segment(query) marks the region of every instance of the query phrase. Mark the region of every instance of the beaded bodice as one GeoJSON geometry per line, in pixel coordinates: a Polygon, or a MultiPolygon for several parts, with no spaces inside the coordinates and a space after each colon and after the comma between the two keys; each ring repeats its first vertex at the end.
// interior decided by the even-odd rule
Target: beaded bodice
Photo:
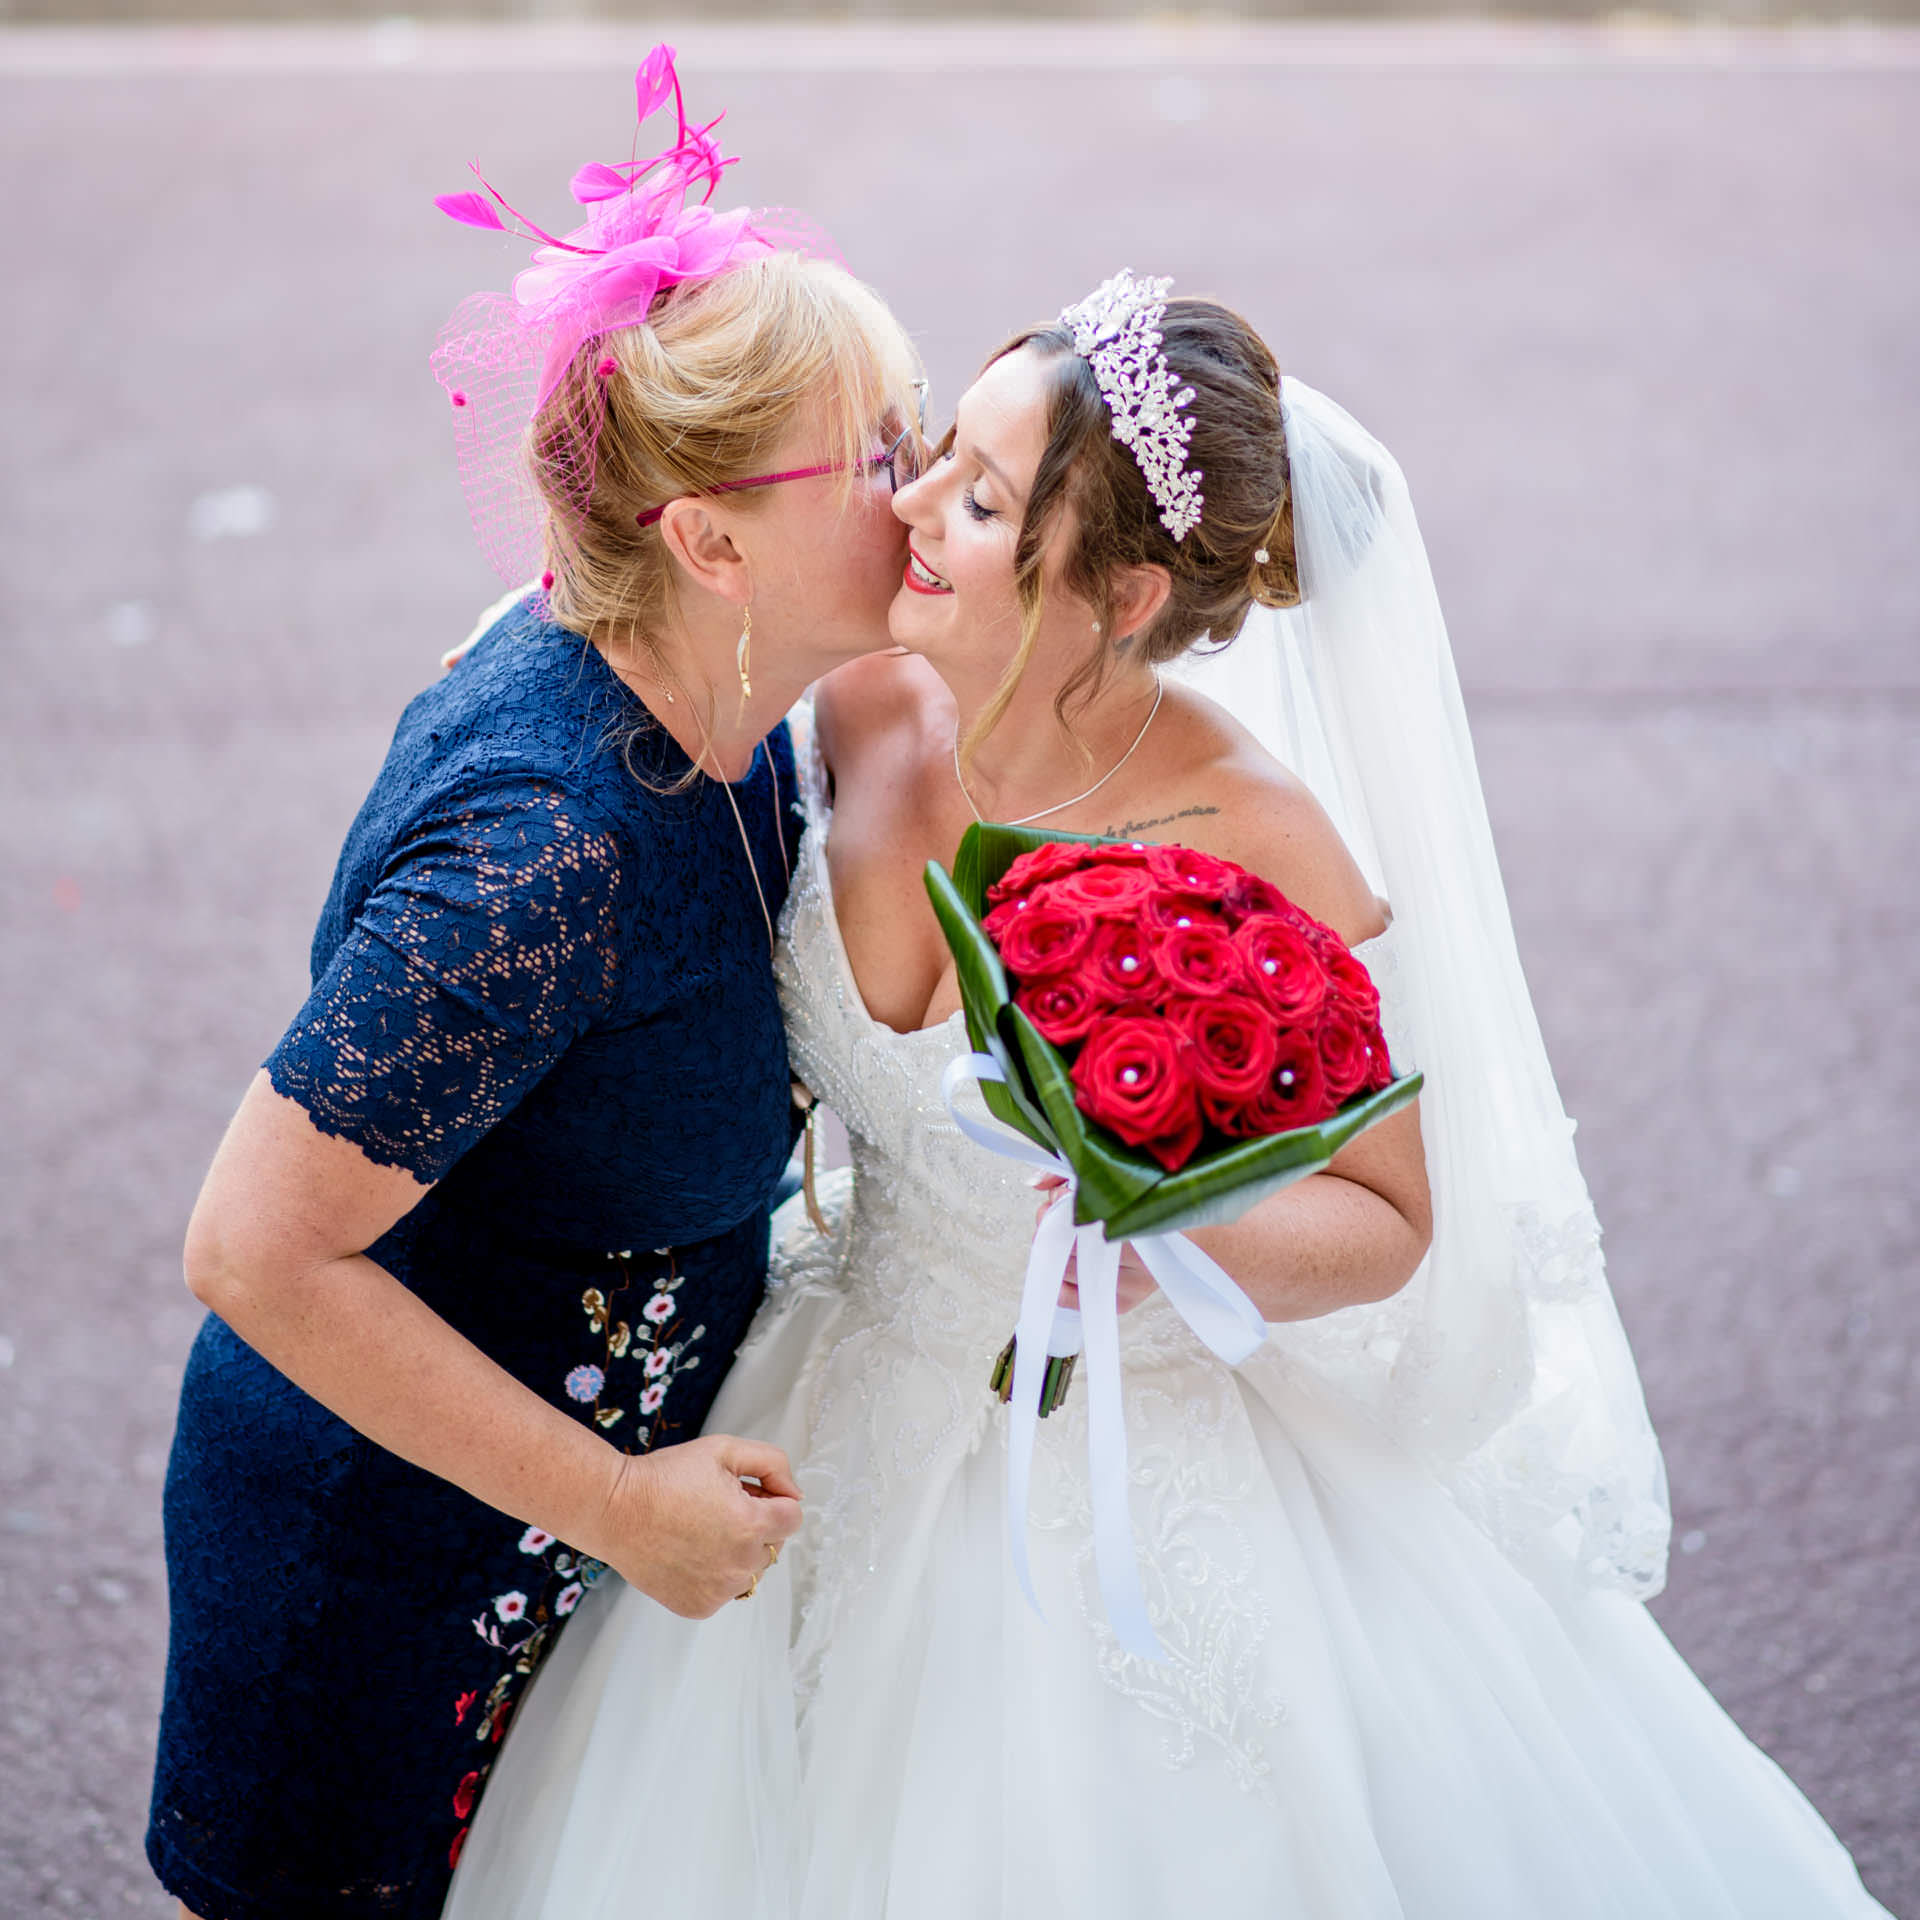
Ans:
{"type": "MultiPolygon", "coordinates": [[[[845,1261],[843,1284],[883,1319],[910,1313],[916,1334],[953,1356],[966,1349],[970,1376],[983,1349],[989,1361],[1012,1327],[1037,1202],[1024,1167],[992,1156],[963,1136],[946,1114],[939,1084],[948,1061],[968,1048],[962,1015],[918,1032],[900,1033],[873,1019],[861,998],[835,917],[826,852],[830,811],[809,717],[804,707],[794,718],[796,764],[807,827],[783,923],[776,967],[793,1072],[846,1123],[852,1158],[851,1216],[843,1230],[862,1255],[845,1261]]],[[[985,1116],[976,1090],[961,1094],[970,1111],[985,1116]]]]}

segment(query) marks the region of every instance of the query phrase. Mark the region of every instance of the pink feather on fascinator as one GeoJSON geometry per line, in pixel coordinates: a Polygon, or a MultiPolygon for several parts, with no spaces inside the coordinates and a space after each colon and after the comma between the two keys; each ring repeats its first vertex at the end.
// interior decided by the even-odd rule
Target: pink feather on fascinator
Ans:
{"type": "MultiPolygon", "coordinates": [[[[583,346],[607,332],[644,323],[656,296],[665,288],[715,277],[786,248],[830,256],[831,251],[801,220],[743,208],[716,213],[709,203],[725,171],[736,163],[713,137],[722,115],[698,128],[687,121],[672,47],[654,46],[636,73],[637,127],[671,99],[677,124],[673,143],[650,159],[583,165],[571,179],[572,197],[586,212],[585,223],[562,235],[550,234],[515,211],[473,166],[483,190],[438,196],[435,205],[460,223],[537,241],[530,265],[516,276],[511,295],[486,290],[464,299],[444,327],[430,363],[452,406],[460,476],[477,538],[490,563],[510,585],[526,581],[541,569],[546,508],[527,463],[527,428],[554,395],[583,346]]],[[[557,425],[562,491],[572,510],[583,517],[592,500],[596,449],[606,403],[597,389],[557,425]]],[[[595,370],[602,381],[618,366],[604,359],[595,370]]]]}

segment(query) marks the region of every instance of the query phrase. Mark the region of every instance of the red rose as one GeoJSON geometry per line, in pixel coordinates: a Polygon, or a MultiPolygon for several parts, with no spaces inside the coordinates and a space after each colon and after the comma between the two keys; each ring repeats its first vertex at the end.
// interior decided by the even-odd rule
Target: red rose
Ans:
{"type": "Polygon", "coordinates": [[[1316,1039],[1330,1107],[1337,1108],[1365,1084],[1372,1066],[1373,1047],[1370,1040],[1369,1026],[1341,994],[1330,995],[1324,1008],[1316,1039]]]}
{"type": "Polygon", "coordinates": [[[1248,914],[1272,914],[1291,921],[1303,923],[1307,918],[1279,888],[1260,876],[1247,873],[1236,898],[1248,914]]]}
{"type": "Polygon", "coordinates": [[[448,1861],[450,1870],[457,1867],[470,1829],[463,1825],[456,1834],[449,1850],[448,1861]]]}
{"type": "Polygon", "coordinates": [[[1154,952],[1160,973],[1171,990],[1177,993],[1206,997],[1245,989],[1250,983],[1245,964],[1228,933],[1217,923],[1199,922],[1160,935],[1154,952]]]}
{"type": "Polygon", "coordinates": [[[1368,1035],[1370,1052],[1368,1073],[1364,1089],[1370,1093],[1381,1090],[1391,1083],[1394,1074],[1384,1034],[1376,1021],[1369,1024],[1368,1035]]]}
{"type": "Polygon", "coordinates": [[[1365,1022],[1377,1021],[1379,1011],[1379,994],[1365,967],[1342,942],[1323,955],[1323,965],[1343,996],[1365,1022]]]}
{"type": "Polygon", "coordinates": [[[1250,917],[1232,934],[1233,945],[1246,965],[1250,979],[1277,1016],[1288,1025],[1311,1025],[1327,994],[1328,972],[1301,931],[1285,917],[1263,912],[1250,917]]]}
{"type": "Polygon", "coordinates": [[[1081,970],[1094,991],[1110,1004],[1150,1005],[1163,990],[1151,933],[1130,919],[1100,922],[1081,970]]]}
{"type": "Polygon", "coordinates": [[[1141,866],[1104,863],[1093,865],[1050,883],[1044,895],[1051,905],[1104,915],[1137,912],[1154,893],[1155,881],[1141,866]]]}
{"type": "Polygon", "coordinates": [[[1144,1150],[1170,1172],[1178,1171],[1191,1157],[1200,1145],[1204,1134],[1203,1119],[1196,1102],[1176,1131],[1144,1144],[1144,1150]]]}
{"type": "Polygon", "coordinates": [[[1203,901],[1195,896],[1158,888],[1145,902],[1143,916],[1148,924],[1162,932],[1181,930],[1197,924],[1207,924],[1230,930],[1231,922],[1220,910],[1218,903],[1203,901]]]}
{"type": "Polygon", "coordinates": [[[1254,912],[1276,912],[1274,901],[1285,898],[1271,884],[1252,874],[1245,874],[1227,898],[1226,906],[1238,918],[1254,912]]]}
{"type": "Polygon", "coordinates": [[[1085,849],[1090,863],[1117,865],[1131,867],[1145,867],[1148,863],[1149,846],[1146,842],[1113,842],[1085,849]]]}
{"type": "Polygon", "coordinates": [[[1184,1164],[1201,1141],[1202,1127],[1195,1081],[1185,1056],[1189,1045],[1177,1027],[1154,1017],[1120,1016],[1097,1023],[1072,1067],[1072,1077],[1081,1110],[1131,1145],[1141,1147],[1171,1171],[1184,1164]]]}
{"type": "Polygon", "coordinates": [[[1260,1094],[1250,1106],[1241,1130],[1256,1133],[1276,1133],[1314,1124],[1327,1115],[1329,1105],[1320,1056],[1312,1040],[1296,1032],[1277,1035],[1274,1064],[1260,1094]]]}
{"type": "Polygon", "coordinates": [[[1210,901],[1225,901],[1245,881],[1245,872],[1231,863],[1192,849],[1169,844],[1150,846],[1147,851],[1148,868],[1164,887],[1210,901]]]}
{"type": "Polygon", "coordinates": [[[1030,896],[998,906],[982,924],[1010,971],[1022,979],[1068,971],[1086,953],[1098,923],[1086,910],[1057,906],[1043,896],[1030,896]]]}
{"type": "Polygon", "coordinates": [[[1088,860],[1094,849],[1065,842],[1051,841],[1017,857],[998,881],[988,888],[987,897],[990,902],[1008,901],[1048,880],[1076,871],[1088,860]]]}
{"type": "Polygon", "coordinates": [[[1024,1011],[1042,1036],[1058,1047],[1083,1040],[1096,1017],[1103,1011],[1103,1002],[1084,973],[1071,973],[1043,978],[1021,987],[1014,995],[1014,1002],[1024,1011]]]}
{"type": "Polygon", "coordinates": [[[454,1793],[452,1802],[453,1810],[459,1819],[466,1820],[472,1811],[481,1775],[477,1770],[468,1773],[459,1784],[454,1793]]]}
{"type": "Polygon", "coordinates": [[[1175,999],[1168,1006],[1167,1017],[1186,1033],[1193,1046],[1192,1063],[1204,1112],[1223,1132],[1238,1133],[1246,1128],[1223,1121],[1219,1112],[1236,1112],[1258,1095],[1272,1070],[1276,1055],[1276,1026],[1270,1010],[1247,994],[1225,993],[1211,997],[1175,999]]]}
{"type": "Polygon", "coordinates": [[[1334,929],[1294,905],[1290,910],[1294,920],[1324,964],[1330,962],[1333,956],[1346,951],[1345,943],[1334,929]]]}

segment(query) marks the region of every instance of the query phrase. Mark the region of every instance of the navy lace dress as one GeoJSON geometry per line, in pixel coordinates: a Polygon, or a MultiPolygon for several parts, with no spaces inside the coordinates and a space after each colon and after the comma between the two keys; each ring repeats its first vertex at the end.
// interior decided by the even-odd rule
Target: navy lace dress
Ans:
{"type": "MultiPolygon", "coordinates": [[[[383,770],[348,836],[314,943],[312,995],[267,1062],[273,1084],[330,1133],[434,1186],[370,1255],[528,1386],[630,1451],[695,1436],[763,1293],[767,1202],[793,1142],[786,1056],[762,910],[727,790],[706,779],[669,793],[688,761],[599,657],[532,599],[500,620],[456,671],[409,705],[383,770]]],[[[172,1638],[147,1851],[163,1885],[207,1920],[319,1920],[436,1915],[489,1764],[529,1676],[600,1569],[566,1547],[388,1453],[327,1412],[210,1315],[191,1351],[165,1493],[172,1638]]],[[[778,918],[796,838],[791,745],[781,727],[732,790],[771,914],[778,918]]]]}

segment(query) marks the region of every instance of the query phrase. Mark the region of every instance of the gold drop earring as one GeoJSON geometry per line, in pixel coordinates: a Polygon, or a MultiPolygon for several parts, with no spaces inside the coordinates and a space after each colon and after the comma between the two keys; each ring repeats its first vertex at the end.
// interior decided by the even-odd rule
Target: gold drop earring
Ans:
{"type": "Polygon", "coordinates": [[[740,682],[742,704],[751,698],[752,691],[750,681],[751,608],[749,604],[744,611],[745,617],[736,652],[736,661],[740,682]]]}

